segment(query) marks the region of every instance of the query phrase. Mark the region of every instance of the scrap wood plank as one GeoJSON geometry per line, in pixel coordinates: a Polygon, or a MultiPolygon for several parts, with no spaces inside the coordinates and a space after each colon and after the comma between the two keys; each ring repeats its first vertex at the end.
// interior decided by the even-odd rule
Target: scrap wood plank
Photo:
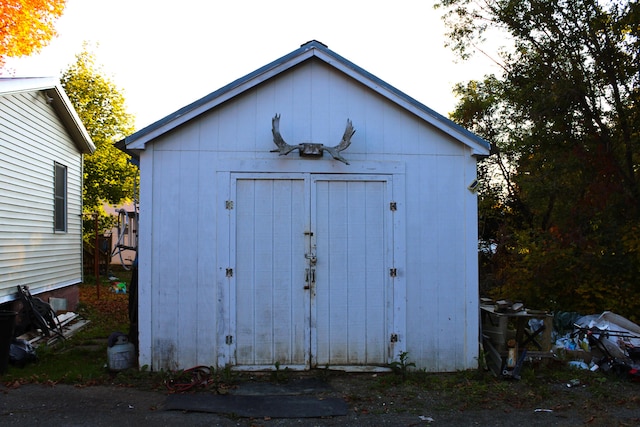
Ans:
{"type": "MultiPolygon", "coordinates": [[[[90,321],[73,312],[67,312],[56,316],[57,322],[55,322],[61,326],[63,338],[68,338],[91,322],[90,321]]],[[[59,336],[55,335],[51,337],[47,337],[43,335],[41,330],[30,331],[16,338],[28,341],[32,346],[36,347],[41,344],[45,339],[48,346],[60,340],[59,336]]]]}
{"type": "MultiPolygon", "coordinates": [[[[76,316],[76,321],[70,325],[62,327],[62,332],[65,339],[69,338],[73,335],[79,330],[86,326],[86,325],[90,323],[89,319],[77,318],[80,316],[76,316]]],[[[56,335],[51,337],[47,342],[47,346],[53,344],[60,340],[60,337],[56,335]]]]}

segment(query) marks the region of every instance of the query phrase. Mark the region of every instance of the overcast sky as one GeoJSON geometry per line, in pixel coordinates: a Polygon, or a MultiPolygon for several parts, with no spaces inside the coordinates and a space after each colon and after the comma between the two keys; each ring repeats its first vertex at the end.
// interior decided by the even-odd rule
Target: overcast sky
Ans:
{"type": "Polygon", "coordinates": [[[309,40],[319,40],[335,52],[443,115],[447,115],[457,103],[450,90],[455,83],[479,78],[496,69],[486,57],[478,56],[471,62],[457,62],[452,52],[445,46],[445,28],[431,0],[397,0],[393,2],[376,0],[179,0],[68,0],[65,12],[56,25],[59,35],[39,55],[6,62],[13,76],[59,76],[75,59],[85,41],[90,43],[104,76],[112,80],[125,96],[128,112],[136,116],[136,129],[141,128],[294,50],[309,40]]]}

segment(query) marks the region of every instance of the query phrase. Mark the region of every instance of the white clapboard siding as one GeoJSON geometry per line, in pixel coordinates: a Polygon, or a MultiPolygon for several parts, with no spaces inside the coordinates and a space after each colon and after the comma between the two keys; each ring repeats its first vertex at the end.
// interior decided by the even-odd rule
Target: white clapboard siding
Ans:
{"type": "Polygon", "coordinates": [[[0,301],[5,301],[14,294],[18,285],[27,284],[34,294],[80,282],[82,275],[81,217],[82,175],[82,157],[69,134],[42,92],[34,91],[0,96],[0,301]],[[67,233],[54,232],[54,222],[53,182],[55,161],[67,167],[67,233]]]}

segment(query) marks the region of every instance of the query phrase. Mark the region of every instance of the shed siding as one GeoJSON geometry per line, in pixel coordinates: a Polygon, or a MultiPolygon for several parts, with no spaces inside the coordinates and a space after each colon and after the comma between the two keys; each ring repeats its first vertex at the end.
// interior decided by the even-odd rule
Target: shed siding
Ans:
{"type": "Polygon", "coordinates": [[[395,225],[395,253],[406,258],[406,265],[399,263],[398,279],[406,283],[406,312],[394,311],[394,324],[401,325],[399,348],[409,352],[409,360],[429,371],[450,371],[472,367],[478,354],[477,270],[476,198],[466,188],[475,177],[475,161],[468,147],[321,61],[309,60],[235,97],[207,113],[153,140],[141,153],[142,188],[141,195],[140,276],[140,363],[159,369],[188,368],[195,365],[223,365],[233,359],[225,338],[235,327],[234,320],[227,316],[228,307],[235,305],[230,279],[225,276],[225,268],[233,268],[229,254],[236,248],[223,246],[234,228],[223,202],[233,199],[233,194],[225,193],[229,187],[228,176],[231,172],[380,173],[378,169],[401,170],[404,175],[397,196],[404,220],[395,225]],[[309,142],[338,145],[348,117],[356,129],[351,146],[341,154],[352,163],[346,166],[326,154],[320,159],[301,159],[296,152],[283,157],[272,152],[271,117],[281,113],[280,130],[288,144],[309,142]]]}
{"type": "MultiPolygon", "coordinates": [[[[155,351],[145,363],[170,369],[179,369],[176,361],[181,360],[185,367],[216,364],[217,312],[220,298],[216,284],[216,256],[215,249],[217,213],[215,187],[215,174],[211,166],[214,162],[211,155],[193,150],[179,151],[154,150],[152,154],[154,187],[151,199],[141,199],[140,210],[141,219],[140,252],[140,284],[143,280],[158,284],[149,295],[140,286],[140,342],[151,342],[155,351]],[[147,250],[150,245],[156,246],[151,263],[150,277],[146,276],[147,250]],[[151,234],[153,241],[145,240],[151,234]]],[[[146,185],[150,170],[144,157],[141,162],[141,185],[146,185]]]]}
{"type": "Polygon", "coordinates": [[[82,277],[81,216],[82,157],[51,106],[47,104],[45,96],[39,92],[26,92],[17,94],[0,96],[0,302],[10,300],[18,285],[28,284],[33,294],[81,282],[82,277]],[[67,167],[67,233],[54,232],[54,218],[53,179],[55,161],[67,167]]]}
{"type": "Polygon", "coordinates": [[[421,267],[407,270],[408,281],[407,299],[412,302],[408,309],[408,325],[425,325],[421,328],[407,327],[408,342],[413,343],[411,356],[423,360],[429,371],[453,371],[472,364],[476,348],[469,349],[465,339],[477,343],[478,331],[477,314],[467,312],[469,302],[478,304],[477,277],[468,277],[467,269],[478,259],[468,260],[469,254],[477,253],[477,227],[465,220],[470,208],[476,210],[475,195],[468,191],[467,187],[475,177],[475,161],[469,156],[421,156],[408,159],[406,173],[415,179],[408,179],[407,193],[422,192],[422,199],[408,198],[407,203],[408,220],[407,255],[407,264],[421,267]],[[474,248],[468,254],[470,244],[474,248]],[[449,355],[443,359],[442,353],[449,355]],[[434,353],[434,347],[440,350],[434,353]]]}

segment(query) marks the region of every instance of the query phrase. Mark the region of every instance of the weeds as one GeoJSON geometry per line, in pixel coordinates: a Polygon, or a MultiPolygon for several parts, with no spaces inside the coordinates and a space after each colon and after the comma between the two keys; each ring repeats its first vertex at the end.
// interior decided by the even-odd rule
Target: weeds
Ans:
{"type": "Polygon", "coordinates": [[[401,352],[399,355],[399,361],[395,361],[390,363],[390,367],[394,370],[393,371],[401,375],[402,382],[406,382],[408,372],[410,367],[416,367],[415,363],[411,362],[408,362],[408,352],[401,352]]]}
{"type": "Polygon", "coordinates": [[[238,377],[238,373],[233,370],[231,365],[227,365],[222,369],[217,370],[216,372],[221,381],[222,382],[229,385],[233,384],[237,381],[238,377]]]}
{"type": "Polygon", "coordinates": [[[280,383],[284,383],[288,382],[289,378],[290,368],[286,367],[283,369],[280,368],[281,365],[279,361],[276,361],[274,365],[275,369],[275,370],[271,371],[271,379],[273,382],[280,383]]]}
{"type": "Polygon", "coordinates": [[[485,350],[481,348],[477,359],[478,363],[478,370],[483,371],[484,371],[488,370],[487,361],[487,357],[486,352],[485,350]]]}

